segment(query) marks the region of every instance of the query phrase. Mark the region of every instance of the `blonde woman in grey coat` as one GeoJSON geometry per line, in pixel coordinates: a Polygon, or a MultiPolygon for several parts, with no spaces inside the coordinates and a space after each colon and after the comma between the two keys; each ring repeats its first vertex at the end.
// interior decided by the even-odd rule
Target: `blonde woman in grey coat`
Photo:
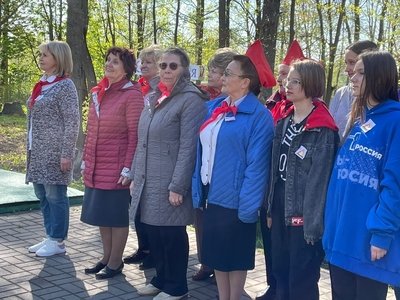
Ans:
{"type": "Polygon", "coordinates": [[[69,223],[69,201],[67,195],[67,186],[72,178],[72,164],[79,127],[79,112],[77,92],[72,80],[68,78],[72,71],[73,65],[71,51],[67,43],[58,41],[53,41],[39,46],[40,55],[39,65],[44,74],[34,87],[31,96],[28,100],[28,128],[27,151],[27,167],[26,182],[32,182],[35,194],[40,201],[40,205],[44,220],[45,238],[40,242],[28,248],[29,252],[45,257],[67,252],[63,241],[67,238],[69,223]]]}
{"type": "Polygon", "coordinates": [[[196,144],[200,125],[204,119],[206,112],[205,101],[207,97],[190,81],[189,68],[189,59],[186,53],[181,48],[169,48],[162,55],[159,63],[160,73],[160,82],[155,91],[148,94],[145,98],[145,107],[140,118],[138,132],[138,144],[131,170],[133,182],[131,186],[132,203],[133,211],[140,210],[140,220],[144,225],[149,237],[150,249],[155,262],[156,274],[148,285],[137,290],[140,295],[158,295],[153,299],[180,299],[187,295],[188,291],[186,275],[188,263],[189,245],[185,226],[193,222],[193,212],[191,194],[191,177],[193,172],[196,153],[196,144]]]}

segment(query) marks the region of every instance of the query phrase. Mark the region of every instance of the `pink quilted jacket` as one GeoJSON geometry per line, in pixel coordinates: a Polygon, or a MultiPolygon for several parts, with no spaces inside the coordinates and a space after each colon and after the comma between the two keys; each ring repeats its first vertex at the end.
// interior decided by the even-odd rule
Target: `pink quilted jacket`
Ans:
{"type": "Polygon", "coordinates": [[[122,189],[126,189],[130,186],[123,186],[117,183],[123,168],[130,168],[137,144],[137,128],[140,115],[143,108],[143,97],[138,83],[124,79],[111,85],[106,92],[97,110],[93,100],[90,105],[87,127],[87,134],[85,144],[83,157],[84,165],[84,184],[88,187],[107,190],[122,189]]]}

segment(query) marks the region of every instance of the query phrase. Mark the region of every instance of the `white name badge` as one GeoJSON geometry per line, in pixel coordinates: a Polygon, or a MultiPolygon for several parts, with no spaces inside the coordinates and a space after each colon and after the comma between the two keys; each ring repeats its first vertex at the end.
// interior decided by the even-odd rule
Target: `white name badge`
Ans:
{"type": "Polygon", "coordinates": [[[235,121],[235,116],[230,116],[228,117],[228,116],[223,119],[227,122],[234,121],[235,121]]]}
{"type": "Polygon", "coordinates": [[[372,121],[374,120],[369,119],[368,121],[364,123],[361,127],[361,130],[365,133],[371,130],[376,124],[372,121]]]}
{"type": "Polygon", "coordinates": [[[304,159],[308,151],[304,146],[300,146],[296,152],[295,151],[296,157],[297,155],[300,159],[304,159]]]}

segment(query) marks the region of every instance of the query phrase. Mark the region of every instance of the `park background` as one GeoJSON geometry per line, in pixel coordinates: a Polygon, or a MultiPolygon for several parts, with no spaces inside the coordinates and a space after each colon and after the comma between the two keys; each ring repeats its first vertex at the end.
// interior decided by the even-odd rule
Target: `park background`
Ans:
{"type": "MultiPolygon", "coordinates": [[[[261,39],[271,67],[275,69],[285,55],[288,46],[294,38],[298,39],[306,56],[320,61],[325,65],[327,76],[325,101],[329,102],[335,90],[347,82],[344,66],[343,54],[346,46],[359,39],[370,39],[378,43],[381,49],[389,51],[399,60],[400,12],[399,0],[221,0],[217,1],[205,0],[51,0],[0,0],[0,111],[7,106],[13,108],[9,111],[4,109],[0,117],[0,168],[25,173],[25,116],[9,116],[13,111],[22,115],[26,112],[25,104],[33,86],[41,74],[38,64],[38,45],[48,40],[63,40],[68,42],[72,49],[74,64],[72,78],[77,86],[82,114],[82,125],[77,147],[81,150],[84,140],[85,119],[88,105],[88,92],[103,75],[104,54],[109,47],[115,45],[131,48],[136,55],[143,48],[155,43],[165,47],[177,45],[187,50],[193,64],[205,66],[217,48],[230,47],[244,54],[248,45],[256,39],[261,39]]],[[[83,188],[79,178],[79,155],[76,162],[77,179],[73,186],[83,188]]],[[[267,90],[264,95],[272,92],[267,90]]]]}

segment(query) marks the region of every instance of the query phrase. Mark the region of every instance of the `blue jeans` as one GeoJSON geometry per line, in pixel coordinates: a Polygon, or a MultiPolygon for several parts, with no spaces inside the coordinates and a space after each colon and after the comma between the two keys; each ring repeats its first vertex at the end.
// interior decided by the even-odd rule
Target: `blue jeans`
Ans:
{"type": "Polygon", "coordinates": [[[41,184],[33,183],[35,194],[40,201],[40,205],[44,220],[44,225],[47,236],[52,239],[60,241],[64,240],[67,236],[69,224],[69,200],[67,196],[67,185],[61,185],[41,184]]]}

